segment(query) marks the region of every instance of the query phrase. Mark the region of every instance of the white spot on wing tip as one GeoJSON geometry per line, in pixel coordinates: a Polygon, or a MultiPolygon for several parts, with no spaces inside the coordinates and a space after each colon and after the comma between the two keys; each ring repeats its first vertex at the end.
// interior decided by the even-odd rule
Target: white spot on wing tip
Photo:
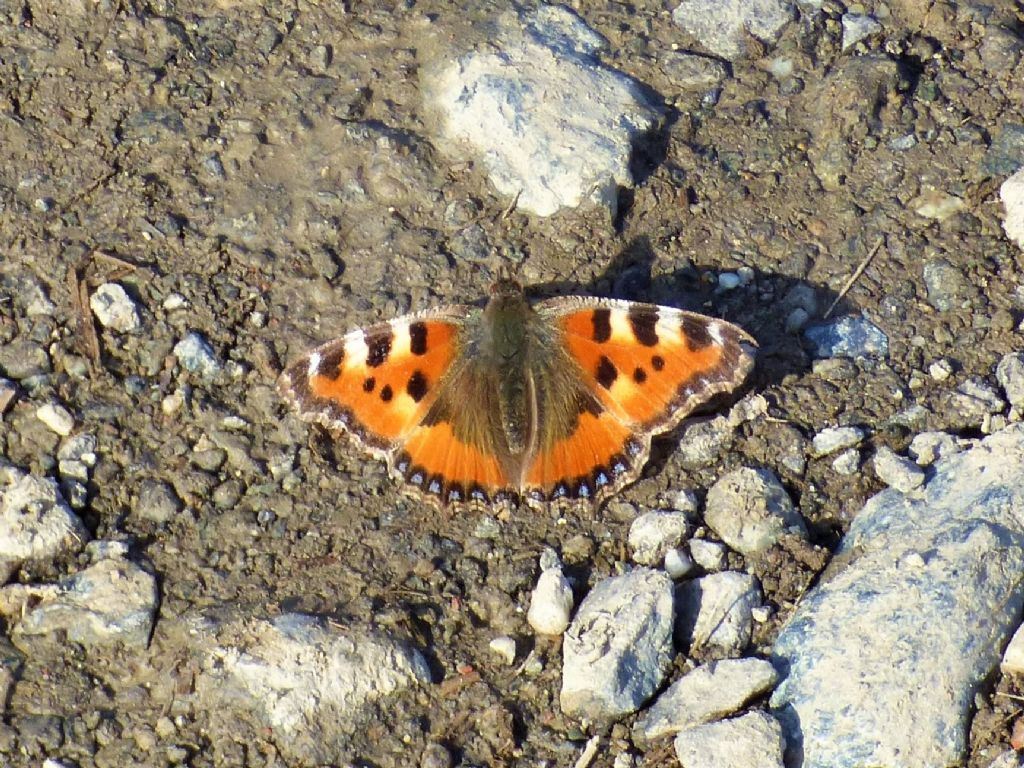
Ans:
{"type": "Polygon", "coordinates": [[[310,377],[317,375],[319,371],[319,367],[322,359],[320,352],[313,352],[309,358],[308,373],[310,377]]]}
{"type": "Polygon", "coordinates": [[[725,346],[725,338],[723,332],[723,327],[720,322],[715,321],[708,324],[708,329],[709,333],[718,346],[725,346]]]}

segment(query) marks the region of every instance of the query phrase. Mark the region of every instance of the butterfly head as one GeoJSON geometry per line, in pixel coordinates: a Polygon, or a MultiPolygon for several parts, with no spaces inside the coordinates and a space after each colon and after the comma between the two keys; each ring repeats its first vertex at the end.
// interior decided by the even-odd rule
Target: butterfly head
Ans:
{"type": "Polygon", "coordinates": [[[501,276],[491,285],[489,293],[492,301],[504,299],[522,298],[525,294],[522,285],[514,279],[508,276],[501,276]]]}

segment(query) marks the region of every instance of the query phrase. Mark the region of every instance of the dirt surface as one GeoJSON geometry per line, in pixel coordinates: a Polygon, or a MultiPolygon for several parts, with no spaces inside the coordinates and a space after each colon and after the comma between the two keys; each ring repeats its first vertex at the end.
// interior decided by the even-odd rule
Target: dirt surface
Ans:
{"type": "MultiPolygon", "coordinates": [[[[194,699],[188,645],[177,620],[193,612],[227,605],[261,617],[293,610],[321,614],[343,626],[372,627],[423,648],[440,684],[401,695],[367,716],[330,763],[382,766],[443,765],[444,754],[465,765],[572,765],[589,733],[559,712],[560,656],[557,642],[535,639],[524,616],[543,546],[559,550],[581,591],[627,563],[626,532],[638,509],[667,507],[679,489],[705,490],[723,472],[742,465],[768,466],[782,478],[822,547],[832,546],[866,498],[881,487],[867,464],[851,478],[836,474],[829,459],[811,459],[800,473],[784,457],[806,455],[814,432],[836,424],[864,425],[875,444],[902,450],[916,431],[935,428],[975,436],[982,422],[950,408],[949,393],[970,376],[989,379],[1001,355],[1020,347],[1022,254],[1002,236],[996,187],[1024,158],[1024,97],[1020,8],[1012,3],[869,2],[858,7],[883,19],[884,32],[843,53],[837,2],[790,24],[776,48],[733,65],[717,100],[674,86],[661,65],[667,51],[692,45],[659,4],[579,2],[573,8],[612,44],[606,61],[650,86],[669,106],[667,126],[635,164],[641,181],[615,223],[602,211],[566,212],[545,220],[506,211],[511,201],[494,195],[480,166],[442,153],[417,78],[433,35],[455,49],[474,40],[464,31],[496,10],[448,3],[36,2],[0,2],[0,374],[19,383],[19,395],[0,422],[0,455],[23,469],[56,476],[57,437],[34,417],[39,404],[58,399],[100,444],[82,516],[94,537],[126,540],[160,578],[161,608],[149,651],[67,648],[26,655],[4,644],[6,695],[0,732],[0,765],[35,766],[48,755],[79,766],[300,765],[268,730],[238,719],[209,717],[194,699]],[[711,313],[739,324],[758,339],[761,353],[749,387],[768,399],[769,417],[749,422],[707,462],[689,462],[677,436],[660,442],[645,477],[598,513],[443,516],[401,495],[380,465],[288,415],[273,386],[283,362],[347,329],[435,303],[477,301],[502,265],[513,267],[538,297],[568,292],[642,299],[711,313]],[[785,320],[812,296],[817,318],[877,243],[881,246],[836,313],[864,313],[889,335],[889,360],[813,360],[785,320]],[[125,286],[143,315],[139,332],[99,330],[95,363],[76,296],[110,278],[125,286]],[[207,338],[222,366],[213,378],[186,372],[171,350],[191,330],[207,338]],[[541,662],[526,672],[503,664],[487,642],[506,633],[541,662]],[[168,518],[141,513],[141,490],[153,480],[172,490],[168,518]],[[715,291],[719,272],[752,267],[753,280],[728,292],[715,291]],[[922,204],[954,196],[960,208],[941,221],[918,214],[922,204]],[[927,367],[942,357],[952,362],[952,378],[936,382],[927,367]],[[793,63],[788,77],[770,73],[774,59],[793,63]]],[[[780,549],[757,568],[774,614],[756,639],[762,649],[825,561],[798,549],[780,549]]],[[[1005,679],[980,696],[969,765],[982,766],[1007,743],[1016,707],[1005,679]]],[[[642,750],[630,741],[630,719],[605,729],[598,767],[629,751],[645,766],[676,764],[665,743],[642,750]]],[[[81,566],[60,561],[19,578],[49,581],[81,566]]]]}

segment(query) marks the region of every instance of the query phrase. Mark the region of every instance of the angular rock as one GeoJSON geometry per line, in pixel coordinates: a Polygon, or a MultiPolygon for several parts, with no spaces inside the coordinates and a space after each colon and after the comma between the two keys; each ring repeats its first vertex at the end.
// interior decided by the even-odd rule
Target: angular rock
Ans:
{"type": "Polygon", "coordinates": [[[1005,355],[1000,361],[996,369],[996,376],[1006,395],[1007,399],[1014,408],[1024,408],[1024,353],[1017,352],[1005,355]]]}
{"type": "Polygon", "coordinates": [[[118,643],[137,648],[145,648],[148,644],[158,605],[156,580],[153,575],[115,552],[112,556],[104,557],[77,574],[61,582],[25,613],[12,632],[12,640],[21,650],[29,651],[38,639],[63,643],[69,641],[86,646],[99,646],[118,643]]]}
{"type": "Polygon", "coordinates": [[[872,17],[867,15],[847,13],[842,16],[841,22],[842,26],[842,50],[846,51],[859,42],[881,31],[883,26],[872,17]]]}
{"type": "Polygon", "coordinates": [[[914,462],[898,455],[886,446],[882,446],[877,449],[873,460],[873,464],[876,475],[888,486],[904,493],[909,493],[923,485],[925,478],[923,470],[914,462]]]}
{"type": "Polygon", "coordinates": [[[867,765],[905,766],[956,765],[963,761],[974,696],[994,669],[1024,607],[1024,433],[1024,425],[1016,425],[983,440],[976,448],[937,461],[925,490],[910,497],[890,488],[874,496],[856,516],[837,553],[848,565],[808,592],[777,640],[772,660],[787,677],[771,697],[804,768],[852,768],[867,765]]]}
{"type": "Polygon", "coordinates": [[[134,507],[136,514],[141,518],[159,524],[166,524],[176,517],[182,508],[182,503],[172,487],[166,483],[154,480],[144,480],[140,487],[137,502],[134,507]]]}
{"type": "Polygon", "coordinates": [[[544,217],[591,200],[615,213],[619,188],[634,185],[629,166],[633,143],[658,124],[663,116],[635,80],[602,64],[596,54],[608,44],[564,6],[550,5],[533,10],[509,11],[497,24],[489,46],[470,53],[428,75],[428,92],[443,116],[442,131],[449,141],[467,144],[483,162],[496,189],[504,195],[517,198],[517,206],[544,217]]]}
{"type": "Polygon", "coordinates": [[[690,540],[689,546],[693,561],[707,572],[715,572],[723,570],[727,563],[727,548],[722,544],[702,539],[696,538],[690,540]]]}
{"type": "Polygon", "coordinates": [[[823,429],[816,434],[812,442],[815,457],[821,457],[859,445],[866,436],[866,431],[859,427],[847,426],[845,427],[835,427],[823,429]]]}
{"type": "Polygon", "coordinates": [[[1000,197],[1005,209],[1005,217],[1002,224],[1008,238],[1024,251],[1024,168],[1021,168],[1003,182],[1000,188],[1000,197]]]}
{"type": "Polygon", "coordinates": [[[221,369],[221,364],[209,342],[198,332],[192,331],[174,346],[174,353],[183,367],[204,377],[211,377],[217,374],[221,369]]]}
{"type": "Polygon", "coordinates": [[[22,381],[31,377],[49,373],[53,368],[47,351],[43,346],[24,339],[16,339],[5,345],[0,345],[0,373],[16,381],[22,381]]]}
{"type": "Polygon", "coordinates": [[[337,630],[315,616],[287,612],[272,620],[248,619],[220,622],[210,616],[193,621],[190,633],[192,647],[199,646],[203,656],[202,667],[196,680],[197,705],[215,718],[223,714],[230,724],[239,712],[254,716],[280,738],[279,748],[285,757],[305,763],[334,763],[340,750],[350,742],[355,721],[365,706],[411,686],[431,682],[431,673],[421,653],[384,636],[337,630]]]}
{"type": "Polygon", "coordinates": [[[739,656],[749,644],[753,625],[753,610],[762,603],[761,587],[755,576],[735,571],[727,571],[708,575],[681,585],[677,592],[677,605],[678,617],[676,632],[680,645],[689,649],[691,654],[698,653],[715,656],[719,658],[739,656]]]}
{"type": "Polygon", "coordinates": [[[677,580],[686,576],[694,569],[694,561],[682,548],[672,548],[666,552],[663,565],[666,572],[673,580],[677,580]]]}
{"type": "Polygon", "coordinates": [[[978,293],[966,276],[961,268],[945,259],[939,258],[928,261],[921,270],[926,288],[928,303],[938,310],[943,312],[961,308],[968,301],[978,293]]]}
{"type": "Polygon", "coordinates": [[[673,22],[691,35],[708,51],[727,60],[741,59],[749,54],[747,37],[751,36],[770,46],[778,40],[784,28],[793,18],[793,6],[783,0],[684,0],[672,13],[673,22]]]}
{"type": "Polygon", "coordinates": [[[47,403],[36,409],[36,415],[39,420],[54,432],[62,436],[66,437],[70,434],[74,427],[74,418],[68,410],[59,404],[53,403],[47,403]]]}
{"type": "Polygon", "coordinates": [[[128,295],[124,288],[119,283],[104,283],[97,288],[91,296],[89,301],[92,311],[103,326],[122,333],[130,333],[138,330],[141,324],[138,311],[134,302],[128,295]]]}
{"type": "Polygon", "coordinates": [[[721,477],[708,491],[704,515],[705,522],[716,532],[727,545],[746,556],[754,557],[775,545],[784,534],[791,532],[806,538],[807,533],[802,517],[794,507],[784,487],[770,470],[759,468],[740,468],[721,477]]]}
{"type": "Polygon", "coordinates": [[[764,712],[754,711],[733,719],[697,726],[679,733],[674,743],[676,754],[683,768],[783,768],[783,753],[787,744],[777,720],[764,712]]]}
{"type": "Polygon", "coordinates": [[[672,582],[664,572],[640,567],[624,575],[606,579],[598,583],[585,598],[563,640],[563,679],[560,700],[565,715],[599,721],[613,719],[637,710],[660,686],[668,670],[673,655],[672,632],[674,617],[672,582]]]}
{"type": "Polygon", "coordinates": [[[949,433],[938,431],[920,433],[915,436],[908,448],[909,455],[921,466],[927,466],[942,458],[953,455],[961,450],[958,439],[949,433]]]}
{"type": "Polygon", "coordinates": [[[839,474],[845,476],[851,476],[857,473],[860,468],[860,452],[856,449],[851,448],[839,454],[832,462],[833,469],[839,474]]]}
{"type": "Polygon", "coordinates": [[[21,566],[47,563],[66,554],[79,551],[90,536],[82,521],[68,508],[54,480],[16,473],[13,482],[4,489],[0,502],[0,584],[6,583],[21,566]]]}
{"type": "Polygon", "coordinates": [[[813,345],[812,354],[818,358],[846,357],[850,358],[865,357],[888,358],[888,338],[885,333],[865,317],[847,316],[833,322],[809,327],[804,332],[804,337],[813,345]]]}
{"type": "Polygon", "coordinates": [[[672,85],[684,90],[706,90],[714,87],[729,77],[728,67],[717,59],[678,51],[664,51],[659,58],[660,67],[672,85]]]}
{"type": "Polygon", "coordinates": [[[735,712],[753,699],[771,690],[780,678],[770,662],[755,658],[717,660],[701,665],[677,680],[662,693],[637,723],[634,733],[647,740],[674,734],[691,727],[722,718],[735,712]]]}
{"type": "Polygon", "coordinates": [[[628,543],[633,552],[632,559],[641,565],[654,566],[661,564],[668,550],[675,547],[685,539],[689,525],[687,515],[681,512],[657,510],[642,514],[635,519],[629,528],[628,543]]]}

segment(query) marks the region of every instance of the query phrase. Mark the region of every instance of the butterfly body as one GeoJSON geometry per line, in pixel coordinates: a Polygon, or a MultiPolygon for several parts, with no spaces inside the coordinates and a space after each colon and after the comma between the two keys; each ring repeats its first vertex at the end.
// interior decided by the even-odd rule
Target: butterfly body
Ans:
{"type": "Polygon", "coordinates": [[[314,350],[282,373],[280,388],[305,418],[347,433],[388,464],[391,473],[420,493],[444,505],[502,503],[522,497],[530,504],[577,500],[597,503],[637,477],[649,454],[651,436],[672,429],[685,415],[712,396],[738,387],[754,364],[744,345],[754,343],[742,330],[726,322],[670,308],[605,299],[562,297],[531,305],[516,281],[498,280],[484,309],[461,305],[441,307],[358,330],[314,350]]]}

